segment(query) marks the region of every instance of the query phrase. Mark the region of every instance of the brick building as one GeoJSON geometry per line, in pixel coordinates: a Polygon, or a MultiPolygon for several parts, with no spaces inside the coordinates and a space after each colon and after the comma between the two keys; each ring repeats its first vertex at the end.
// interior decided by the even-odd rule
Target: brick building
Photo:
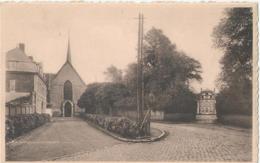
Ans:
{"type": "Polygon", "coordinates": [[[43,72],[42,65],[41,63],[35,62],[31,56],[27,56],[25,52],[25,45],[20,43],[17,47],[7,52],[6,57],[6,115],[25,114],[40,113],[44,113],[46,108],[46,101],[47,89],[43,72]]]}
{"type": "Polygon", "coordinates": [[[47,86],[48,92],[47,96],[48,108],[49,106],[54,114],[55,115],[60,115],[66,117],[70,117],[83,111],[82,109],[77,106],[77,102],[81,95],[85,90],[86,89],[86,85],[77,72],[73,66],[72,63],[71,58],[70,43],[68,40],[67,58],[65,62],[58,72],[55,74],[49,74],[51,73],[45,74],[45,75],[47,79],[47,86]]]}

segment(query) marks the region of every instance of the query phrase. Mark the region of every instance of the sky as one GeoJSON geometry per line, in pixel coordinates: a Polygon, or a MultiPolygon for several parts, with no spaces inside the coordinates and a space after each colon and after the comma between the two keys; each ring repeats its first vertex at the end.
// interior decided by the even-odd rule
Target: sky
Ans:
{"type": "Polygon", "coordinates": [[[220,71],[220,66],[219,61],[223,52],[213,47],[213,42],[212,33],[213,29],[219,22],[222,17],[225,6],[213,4],[196,5],[178,4],[159,4],[155,5],[147,4],[138,5],[130,4],[126,5],[120,4],[98,4],[45,4],[44,5],[36,4],[6,5],[2,12],[2,54],[16,47],[18,43],[24,43],[26,54],[34,57],[34,61],[42,62],[45,73],[56,73],[64,63],[66,59],[68,40],[70,37],[72,64],[86,83],[106,81],[104,72],[111,64],[125,71],[129,63],[136,62],[137,51],[138,15],[140,12],[144,14],[145,19],[144,24],[144,33],[153,27],[160,29],[171,41],[177,45],[177,49],[184,52],[189,56],[199,61],[202,66],[202,76],[203,80],[201,83],[193,82],[192,86],[197,93],[201,89],[212,89],[216,88],[215,81],[220,71]]]}

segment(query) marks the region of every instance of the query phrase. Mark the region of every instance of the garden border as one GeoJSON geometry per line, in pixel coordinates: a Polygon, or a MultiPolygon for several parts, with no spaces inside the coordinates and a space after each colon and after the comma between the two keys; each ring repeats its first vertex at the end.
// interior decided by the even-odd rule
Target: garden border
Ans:
{"type": "Polygon", "coordinates": [[[6,141],[5,139],[5,145],[11,145],[17,143],[22,139],[31,135],[32,132],[40,129],[41,128],[48,126],[46,125],[51,125],[51,121],[49,122],[47,122],[42,125],[31,130],[30,131],[23,134],[15,138],[10,141],[6,141]]]}
{"type": "Polygon", "coordinates": [[[157,128],[155,128],[161,132],[162,133],[158,136],[149,138],[135,139],[131,139],[122,137],[107,130],[93,123],[88,120],[84,119],[84,121],[85,121],[91,126],[95,128],[112,137],[118,140],[126,142],[138,143],[147,142],[153,142],[158,141],[163,138],[167,136],[166,131],[162,130],[161,130],[157,128]]]}

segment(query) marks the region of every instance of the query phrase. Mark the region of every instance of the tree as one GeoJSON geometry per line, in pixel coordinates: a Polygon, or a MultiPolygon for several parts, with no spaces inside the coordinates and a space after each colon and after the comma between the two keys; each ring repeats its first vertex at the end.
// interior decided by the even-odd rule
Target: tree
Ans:
{"type": "Polygon", "coordinates": [[[220,89],[220,93],[217,97],[217,108],[219,113],[228,113],[251,114],[252,110],[252,34],[253,30],[252,25],[253,20],[252,13],[252,8],[233,8],[225,10],[225,16],[221,20],[219,24],[215,28],[213,34],[214,41],[215,43],[215,47],[221,49],[224,54],[220,62],[222,66],[222,71],[219,76],[218,83],[220,89]]]}
{"type": "Polygon", "coordinates": [[[122,70],[119,69],[112,65],[111,66],[107,68],[107,69],[104,73],[109,81],[113,82],[118,83],[122,82],[122,70]]]}
{"type": "Polygon", "coordinates": [[[234,81],[238,82],[242,80],[247,80],[251,81],[252,79],[252,20],[252,8],[233,8],[231,9],[226,9],[225,14],[226,16],[220,21],[219,25],[215,27],[213,34],[215,45],[215,47],[223,50],[224,54],[220,62],[222,65],[222,72],[220,75],[220,79],[224,85],[228,87],[231,86],[234,81]]]}
{"type": "Polygon", "coordinates": [[[84,108],[86,113],[95,113],[108,114],[112,115],[115,102],[122,99],[129,95],[129,91],[127,89],[124,84],[118,83],[94,83],[88,85],[86,90],[85,91],[81,96],[77,103],[79,107],[84,108]]]}
{"type": "Polygon", "coordinates": [[[151,81],[153,86],[157,86],[162,92],[169,88],[178,85],[184,85],[188,86],[190,81],[193,80],[201,81],[202,79],[200,75],[201,71],[201,67],[200,63],[196,60],[187,56],[184,52],[180,52],[176,50],[176,45],[171,42],[163,33],[160,29],[153,28],[148,31],[145,37],[144,55],[144,64],[145,70],[148,75],[147,82],[151,81]]]}
{"type": "Polygon", "coordinates": [[[113,112],[114,104],[115,102],[123,98],[124,98],[129,95],[129,93],[125,86],[123,84],[119,83],[105,83],[99,88],[96,94],[96,98],[98,102],[102,109],[103,113],[107,114],[112,115],[114,111],[113,112]]]}
{"type": "MultiPolygon", "coordinates": [[[[185,108],[185,107],[191,110],[190,112],[197,108],[195,104],[193,108],[191,105],[184,105],[188,102],[177,102],[179,96],[183,98],[193,98],[196,103],[196,99],[193,92],[189,90],[189,82],[192,80],[201,81],[202,79],[200,75],[201,71],[201,67],[200,63],[196,60],[187,56],[184,52],[180,52],[176,50],[176,45],[171,42],[168,37],[164,35],[160,29],[153,28],[148,31],[144,38],[144,63],[143,61],[144,68],[144,72],[145,98],[151,93],[155,94],[155,102],[152,109],[161,109],[169,111],[170,109],[174,109],[178,108],[179,111],[185,108]],[[173,107],[173,101],[176,101],[177,106],[173,107]],[[182,93],[183,90],[188,91],[186,94],[182,93]]],[[[127,87],[130,91],[132,96],[136,96],[137,72],[137,65],[138,64],[134,63],[129,65],[125,73],[123,80],[127,87]]]]}
{"type": "Polygon", "coordinates": [[[101,86],[101,84],[99,83],[92,83],[94,84],[89,84],[86,89],[84,93],[81,96],[77,103],[77,105],[81,108],[85,108],[85,112],[88,113],[96,113],[96,109],[98,104],[98,102],[96,98],[96,93],[101,86]]]}
{"type": "MultiPolygon", "coordinates": [[[[190,89],[189,82],[193,80],[197,81],[201,81],[201,66],[198,61],[188,56],[183,52],[177,51],[175,44],[171,43],[168,37],[164,35],[162,31],[153,27],[152,29],[148,31],[144,38],[144,45],[143,49],[144,58],[143,62],[144,70],[145,101],[149,101],[149,95],[153,93],[155,101],[150,107],[157,110],[161,109],[167,112],[192,113],[196,112],[196,98],[194,93],[190,89]]],[[[101,109],[103,113],[112,115],[110,114],[114,112],[114,109],[120,109],[131,108],[136,109],[137,81],[137,63],[129,64],[122,79],[122,71],[118,69],[114,66],[110,66],[105,73],[108,78],[111,82],[109,83],[101,83],[95,86],[90,86],[82,96],[78,102],[82,107],[89,108],[92,106],[97,110],[101,109]]]]}
{"type": "Polygon", "coordinates": [[[132,96],[135,96],[137,92],[137,64],[135,63],[131,63],[133,64],[129,64],[124,74],[125,74],[123,78],[123,82],[126,86],[132,96]]]}

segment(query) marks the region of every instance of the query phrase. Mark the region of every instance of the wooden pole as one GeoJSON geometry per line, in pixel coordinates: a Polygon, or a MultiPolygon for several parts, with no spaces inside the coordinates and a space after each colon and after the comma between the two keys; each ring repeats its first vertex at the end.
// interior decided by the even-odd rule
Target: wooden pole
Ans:
{"type": "Polygon", "coordinates": [[[139,14],[139,19],[138,17],[139,22],[138,31],[138,48],[137,67],[137,110],[138,116],[137,121],[141,132],[147,135],[148,134],[150,133],[150,113],[148,114],[144,117],[145,102],[144,77],[144,72],[143,51],[143,29],[144,19],[143,14],[139,14]]]}
{"type": "Polygon", "coordinates": [[[144,81],[143,66],[143,14],[141,14],[141,27],[140,42],[140,58],[141,62],[140,60],[141,66],[141,116],[143,120],[144,101],[144,81]]]}
{"type": "Polygon", "coordinates": [[[140,75],[139,77],[140,72],[139,67],[140,67],[139,62],[140,64],[140,15],[139,13],[138,22],[138,43],[137,47],[138,45],[137,51],[138,49],[137,60],[137,123],[139,127],[141,121],[140,112],[140,93],[139,95],[140,91],[139,85],[140,75]]]}

